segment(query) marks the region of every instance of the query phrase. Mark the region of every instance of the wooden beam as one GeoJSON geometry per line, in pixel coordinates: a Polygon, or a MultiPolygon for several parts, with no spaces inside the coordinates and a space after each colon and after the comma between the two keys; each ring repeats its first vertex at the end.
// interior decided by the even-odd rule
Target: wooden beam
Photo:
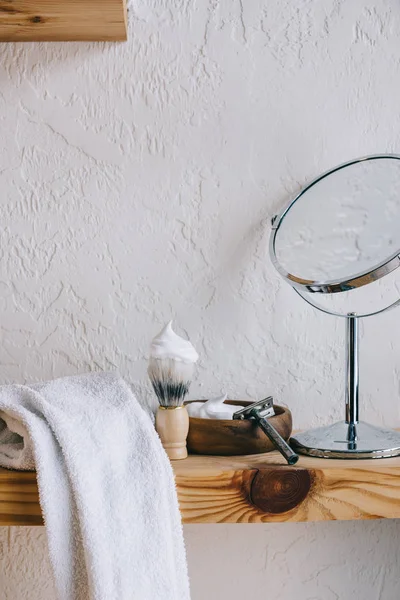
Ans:
{"type": "Polygon", "coordinates": [[[0,41],[122,41],[127,39],[127,15],[126,0],[0,0],[0,41]]]}
{"type": "MultiPolygon", "coordinates": [[[[347,461],[317,459],[302,457],[295,467],[288,467],[276,452],[266,454],[238,457],[189,456],[187,460],[173,462],[183,523],[249,523],[400,518],[400,458],[373,460],[347,461]]],[[[24,473],[0,469],[0,525],[37,525],[42,524],[35,473],[24,473]]]]}

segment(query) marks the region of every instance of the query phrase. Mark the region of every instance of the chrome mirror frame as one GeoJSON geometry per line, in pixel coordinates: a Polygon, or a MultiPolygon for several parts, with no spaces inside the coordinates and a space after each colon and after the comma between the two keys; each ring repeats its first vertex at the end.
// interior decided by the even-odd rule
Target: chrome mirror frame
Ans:
{"type": "Polygon", "coordinates": [[[280,265],[276,253],[276,240],[278,232],[284,218],[294,204],[298,202],[307,191],[322,180],[332,174],[352,165],[372,160],[389,159],[400,160],[400,155],[388,154],[377,154],[356,159],[347,162],[325,172],[313,180],[304,188],[300,192],[280,213],[272,218],[272,233],[270,239],[269,250],[272,263],[283,279],[287,280],[291,286],[303,292],[332,294],[358,288],[378,280],[395,270],[400,266],[400,248],[386,259],[374,266],[370,269],[356,274],[349,279],[339,279],[327,281],[318,281],[303,279],[286,271],[286,269],[280,265]]]}

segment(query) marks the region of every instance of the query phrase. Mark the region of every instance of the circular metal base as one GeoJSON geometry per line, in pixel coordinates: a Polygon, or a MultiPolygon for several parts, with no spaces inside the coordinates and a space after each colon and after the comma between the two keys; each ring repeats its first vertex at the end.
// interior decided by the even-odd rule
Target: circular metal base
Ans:
{"type": "Polygon", "coordinates": [[[387,458],[400,455],[400,431],[378,427],[362,422],[352,425],[342,421],[329,426],[314,429],[295,435],[290,442],[293,449],[300,454],[323,458],[357,459],[380,458],[387,458]]]}

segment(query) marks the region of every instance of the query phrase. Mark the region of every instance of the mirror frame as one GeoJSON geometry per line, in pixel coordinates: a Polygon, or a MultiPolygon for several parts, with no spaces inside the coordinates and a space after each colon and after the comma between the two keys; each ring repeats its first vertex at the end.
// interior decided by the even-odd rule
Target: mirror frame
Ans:
{"type": "Polygon", "coordinates": [[[304,292],[329,294],[341,292],[361,287],[365,285],[378,280],[395,270],[400,266],[400,248],[386,259],[368,270],[363,271],[353,276],[349,279],[339,279],[326,281],[322,281],[303,279],[288,272],[280,264],[276,255],[276,238],[280,227],[284,218],[291,208],[309,189],[328,176],[349,166],[370,160],[391,159],[400,160],[400,155],[390,154],[376,154],[352,160],[344,163],[336,167],[325,172],[313,180],[304,188],[300,192],[280,213],[272,218],[272,231],[270,239],[269,250],[272,263],[281,276],[295,288],[304,292]]]}

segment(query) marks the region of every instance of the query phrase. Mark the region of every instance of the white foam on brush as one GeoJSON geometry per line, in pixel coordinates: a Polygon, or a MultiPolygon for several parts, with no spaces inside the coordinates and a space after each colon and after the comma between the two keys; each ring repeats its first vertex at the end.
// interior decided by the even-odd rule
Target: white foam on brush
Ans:
{"type": "Polygon", "coordinates": [[[177,335],[172,328],[172,321],[170,321],[152,341],[150,348],[150,354],[151,358],[160,359],[171,359],[180,362],[191,364],[197,363],[199,356],[195,349],[189,340],[186,340],[177,335]]]}

